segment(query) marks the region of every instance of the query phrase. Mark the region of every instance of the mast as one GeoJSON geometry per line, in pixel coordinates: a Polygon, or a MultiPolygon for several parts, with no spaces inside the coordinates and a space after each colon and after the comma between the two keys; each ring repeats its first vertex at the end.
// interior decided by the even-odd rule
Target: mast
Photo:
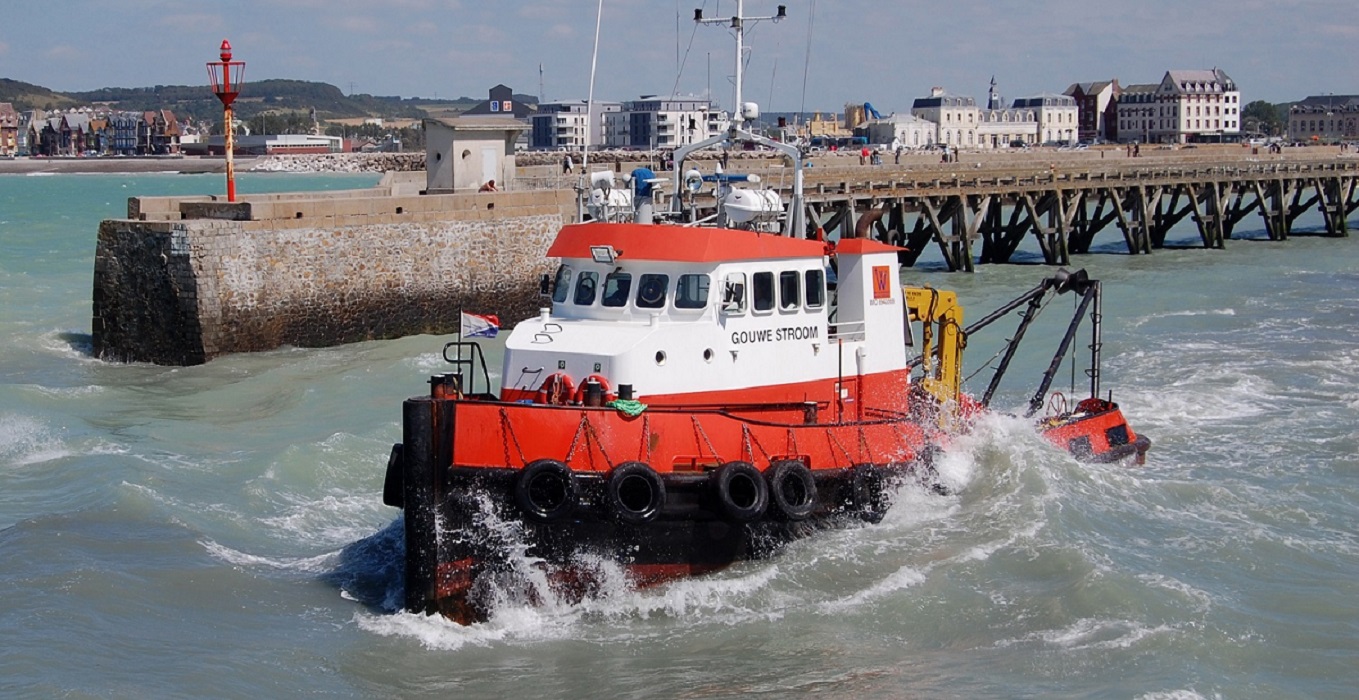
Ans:
{"type": "Polygon", "coordinates": [[[747,22],[755,23],[766,20],[777,22],[787,18],[786,5],[778,5],[776,15],[749,17],[743,15],[744,0],[737,0],[737,14],[729,19],[704,18],[702,9],[694,9],[694,21],[699,24],[727,24],[735,31],[736,45],[735,100],[733,119],[726,133],[676,149],[673,182],[675,195],[672,199],[672,212],[679,214],[682,206],[683,162],[690,153],[718,144],[755,143],[783,153],[791,159],[794,165],[793,182],[793,192],[789,206],[784,236],[800,237],[805,234],[802,161],[802,154],[798,148],[750,132],[745,129],[746,115],[741,103],[743,74],[742,63],[744,27],[747,22]]]}
{"type": "Polygon", "coordinates": [[[594,41],[594,49],[592,55],[590,83],[587,100],[586,125],[586,131],[584,139],[582,161],[582,171],[588,179],[588,151],[591,141],[591,133],[593,129],[593,96],[595,81],[600,31],[602,19],[602,12],[603,0],[598,0],[597,17],[594,41]]]}

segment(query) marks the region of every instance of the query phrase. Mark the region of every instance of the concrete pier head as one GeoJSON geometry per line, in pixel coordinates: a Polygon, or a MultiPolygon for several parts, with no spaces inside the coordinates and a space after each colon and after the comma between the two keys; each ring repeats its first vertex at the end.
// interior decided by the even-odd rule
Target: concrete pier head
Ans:
{"type": "Polygon", "coordinates": [[[569,190],[444,194],[419,194],[425,175],[416,174],[420,181],[393,182],[391,176],[379,188],[317,195],[260,195],[232,203],[205,198],[132,198],[127,219],[103,221],[99,227],[94,273],[92,330],[95,353],[102,358],[173,365],[199,364],[226,353],[266,350],[284,346],[318,347],[422,333],[443,334],[457,330],[460,310],[498,314],[509,320],[534,315],[538,305],[537,277],[553,268],[543,255],[558,229],[575,215],[574,193],[569,190]]]}

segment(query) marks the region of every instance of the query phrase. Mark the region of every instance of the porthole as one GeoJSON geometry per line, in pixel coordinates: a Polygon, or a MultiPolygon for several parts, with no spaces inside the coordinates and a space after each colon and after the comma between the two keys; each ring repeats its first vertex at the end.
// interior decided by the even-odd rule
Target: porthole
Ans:
{"type": "Polygon", "coordinates": [[[657,351],[655,355],[655,361],[657,365],[664,365],[666,361],[666,353],[663,351],[657,351]]]}
{"type": "Polygon", "coordinates": [[[714,352],[711,348],[703,350],[703,357],[706,362],[711,362],[714,356],[714,352]]]}

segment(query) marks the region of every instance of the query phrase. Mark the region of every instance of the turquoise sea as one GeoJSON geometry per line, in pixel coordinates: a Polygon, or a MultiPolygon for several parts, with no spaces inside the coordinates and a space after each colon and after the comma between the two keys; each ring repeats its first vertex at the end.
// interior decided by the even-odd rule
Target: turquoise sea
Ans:
{"type": "MultiPolygon", "coordinates": [[[[441,369],[442,338],[425,336],[323,349],[284,349],[181,368],[105,363],[89,356],[92,264],[98,221],[125,215],[127,196],[219,192],[221,177],[166,175],[0,176],[0,623],[0,696],[21,698],[225,697],[692,698],[1104,697],[1115,698],[1348,698],[1359,689],[1359,240],[1301,236],[1275,244],[1248,218],[1222,252],[1194,249],[1195,233],[1186,227],[1175,242],[1191,246],[1129,257],[1116,230],[1104,231],[1078,263],[1105,283],[1105,386],[1154,445],[1146,466],[1083,465],[1050,448],[1016,417],[989,418],[941,462],[949,496],[905,488],[882,524],[827,533],[797,543],[781,556],[645,592],[609,588],[585,606],[501,607],[488,623],[470,627],[393,611],[402,594],[399,512],[380,503],[388,446],[400,438],[400,402],[441,369]]],[[[956,290],[974,319],[1052,273],[1039,264],[982,267],[977,274],[949,274],[930,256],[904,279],[956,290]]],[[[1034,330],[996,404],[1016,411],[1028,400],[1072,304],[1059,299],[1034,330]]],[[[371,186],[376,176],[242,175],[243,193],[371,186]]],[[[1007,321],[968,345],[973,370],[994,354],[1014,324],[1007,321]]],[[[1068,392],[1072,374],[1064,370],[1056,385],[1068,392]]]]}

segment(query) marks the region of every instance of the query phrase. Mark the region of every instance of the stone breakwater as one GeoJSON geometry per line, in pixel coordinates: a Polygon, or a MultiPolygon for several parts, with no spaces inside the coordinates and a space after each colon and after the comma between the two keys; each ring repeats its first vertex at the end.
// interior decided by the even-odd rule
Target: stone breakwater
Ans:
{"type": "Polygon", "coordinates": [[[203,218],[102,221],[95,255],[92,328],[95,353],[105,359],[175,365],[198,365],[222,354],[266,350],[284,346],[321,347],[373,339],[457,332],[460,309],[499,314],[504,319],[530,318],[539,308],[538,278],[555,267],[543,254],[576,205],[569,191],[422,196],[304,196],[235,203],[195,201],[140,202],[136,210],[178,211],[203,218]],[[245,220],[222,218],[247,213],[245,220]]]}
{"type": "MultiPolygon", "coordinates": [[[[275,155],[259,157],[247,168],[252,172],[335,172],[339,173],[382,172],[412,172],[425,170],[425,153],[354,153],[275,155]]],[[[591,151],[589,158],[591,167],[607,168],[624,165],[631,167],[660,156],[660,152],[613,150],[591,151]]],[[[559,166],[568,155],[578,169],[582,163],[582,154],[546,151],[528,151],[515,154],[517,166],[559,166]]],[[[735,152],[728,155],[731,160],[766,160],[771,156],[766,152],[751,153],[735,152]]],[[[716,152],[704,152],[703,157],[708,160],[717,158],[716,152]]]]}
{"type": "Polygon", "coordinates": [[[423,171],[425,167],[425,153],[335,153],[328,154],[271,155],[259,158],[248,168],[253,172],[334,172],[338,173],[387,172],[404,172],[423,171]]]}

